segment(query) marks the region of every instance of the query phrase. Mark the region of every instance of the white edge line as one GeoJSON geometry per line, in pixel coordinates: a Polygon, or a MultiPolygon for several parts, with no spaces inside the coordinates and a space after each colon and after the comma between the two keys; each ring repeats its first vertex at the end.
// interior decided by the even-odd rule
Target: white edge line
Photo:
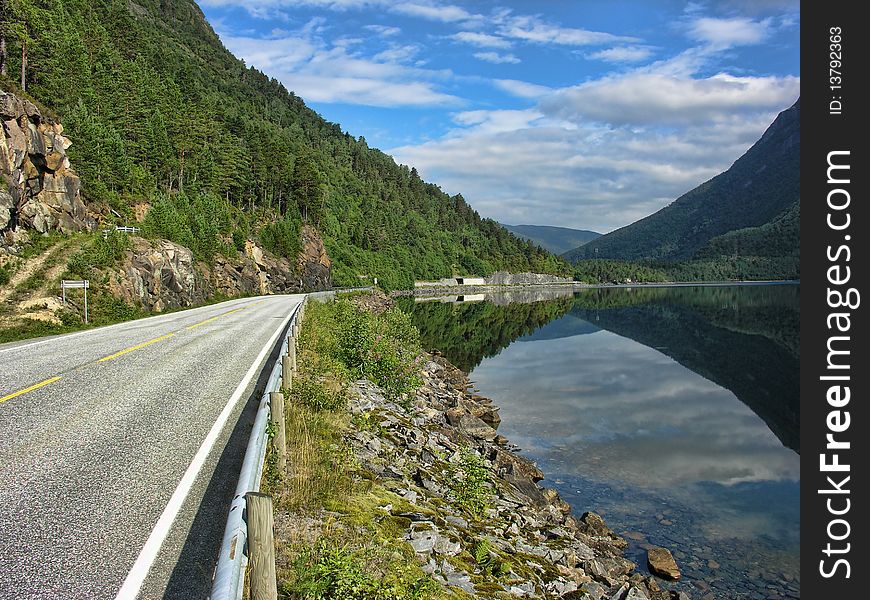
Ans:
{"type": "MultiPolygon", "coordinates": [[[[0,348],[0,354],[7,352],[18,350],[22,350],[47,343],[56,342],[98,332],[103,332],[125,326],[144,324],[152,320],[182,315],[189,311],[196,311],[213,308],[232,303],[232,306],[251,300],[259,300],[275,296],[254,296],[245,298],[233,299],[220,303],[191,308],[166,314],[158,314],[147,317],[122,322],[86,330],[53,336],[49,339],[35,341],[6,348],[0,348]]],[[[183,316],[192,316],[192,312],[191,314],[183,316]]]]}
{"type": "Polygon", "coordinates": [[[115,600],[134,600],[138,595],[141,587],[190,491],[218,437],[235,406],[264,359],[273,348],[275,341],[286,326],[294,312],[295,306],[278,327],[252,364],[230,398],[205,438],[168,502],[131,569],[128,573],[117,595],[115,600]]]}

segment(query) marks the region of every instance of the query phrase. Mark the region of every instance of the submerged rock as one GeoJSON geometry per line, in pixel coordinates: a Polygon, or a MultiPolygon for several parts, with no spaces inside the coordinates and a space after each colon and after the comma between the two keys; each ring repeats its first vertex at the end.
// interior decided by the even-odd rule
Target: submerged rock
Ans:
{"type": "Polygon", "coordinates": [[[647,550],[648,564],[651,572],[661,577],[675,581],[681,579],[681,573],[671,552],[665,548],[658,547],[654,547],[647,550]]]}

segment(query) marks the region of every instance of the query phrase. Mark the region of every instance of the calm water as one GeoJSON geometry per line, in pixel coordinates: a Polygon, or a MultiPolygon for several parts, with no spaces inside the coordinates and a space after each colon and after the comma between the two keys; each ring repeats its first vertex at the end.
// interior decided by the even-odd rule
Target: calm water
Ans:
{"type": "Polygon", "coordinates": [[[682,586],[698,598],[711,591],[716,598],[799,597],[799,522],[798,285],[701,288],[650,288],[590,290],[572,296],[529,303],[509,303],[509,297],[464,304],[432,302],[402,305],[414,315],[427,346],[441,349],[450,360],[469,371],[480,393],[493,398],[501,408],[501,432],[517,444],[547,473],[545,484],[556,488],[578,513],[594,509],[631,542],[627,554],[645,570],[645,547],[651,543],[671,548],[684,574],[682,586]]]}

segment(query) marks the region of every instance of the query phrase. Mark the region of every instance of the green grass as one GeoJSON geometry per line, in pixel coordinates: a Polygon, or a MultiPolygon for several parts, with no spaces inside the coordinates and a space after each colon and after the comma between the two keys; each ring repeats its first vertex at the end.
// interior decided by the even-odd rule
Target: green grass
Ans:
{"type": "Polygon", "coordinates": [[[10,282],[13,271],[11,264],[0,264],[0,286],[5,286],[10,282]]]}
{"type": "Polygon", "coordinates": [[[299,342],[298,371],[285,405],[288,448],[288,471],[280,474],[271,449],[268,455],[262,489],[273,496],[276,510],[298,520],[302,516],[319,517],[324,509],[337,516],[325,521],[315,540],[300,544],[291,533],[276,539],[281,597],[354,600],[421,600],[444,597],[446,593],[434,579],[422,571],[411,547],[400,539],[409,524],[380,508],[391,504],[395,510],[412,510],[410,503],[373,481],[371,474],[364,472],[344,434],[352,425],[374,432],[380,426],[369,417],[357,416],[352,420],[346,409],[348,383],[359,376],[377,377],[383,382],[392,377],[398,380],[391,389],[405,394],[415,382],[405,374],[414,364],[413,353],[419,346],[405,347],[416,340],[415,330],[397,315],[377,316],[359,310],[345,299],[325,304],[309,302],[299,342]]]}

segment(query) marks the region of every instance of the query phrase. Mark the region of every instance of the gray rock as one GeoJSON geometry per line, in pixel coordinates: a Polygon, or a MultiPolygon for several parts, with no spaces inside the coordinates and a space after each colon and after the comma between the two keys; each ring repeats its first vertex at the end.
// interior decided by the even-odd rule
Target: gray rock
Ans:
{"type": "Polygon", "coordinates": [[[461,551],[461,547],[460,543],[442,535],[438,535],[433,548],[435,553],[441,555],[453,556],[457,554],[461,551]]]}
{"type": "Polygon", "coordinates": [[[578,587],[577,583],[572,581],[568,581],[561,579],[557,579],[548,583],[546,587],[547,591],[558,596],[561,596],[568,593],[576,591],[578,587]]]}
{"type": "Polygon", "coordinates": [[[469,525],[466,520],[460,517],[452,515],[449,515],[444,518],[447,522],[455,526],[465,529],[467,529],[469,525]]]}
{"type": "Polygon", "coordinates": [[[615,590],[610,590],[608,600],[625,600],[625,594],[629,587],[628,582],[624,583],[615,590]]]}
{"type": "Polygon", "coordinates": [[[458,421],[458,427],[461,432],[472,437],[489,441],[494,440],[497,434],[493,428],[482,420],[470,414],[463,414],[458,421]]]}
{"type": "Polygon", "coordinates": [[[607,592],[607,589],[599,583],[594,581],[592,582],[587,582],[581,585],[580,590],[586,593],[586,594],[590,600],[600,600],[604,599],[607,592]]]}
{"type": "Polygon", "coordinates": [[[427,554],[432,551],[438,538],[438,533],[434,530],[423,530],[421,531],[414,531],[410,532],[408,541],[416,553],[421,554],[427,554]]]}
{"type": "Polygon", "coordinates": [[[6,190],[0,189],[0,230],[5,229],[9,223],[14,209],[14,199],[6,190]]]}
{"type": "Polygon", "coordinates": [[[638,587],[631,587],[626,596],[624,600],[649,600],[649,598],[645,591],[638,587]]]}
{"type": "Polygon", "coordinates": [[[455,572],[448,574],[446,580],[448,585],[457,587],[470,594],[475,595],[475,588],[468,574],[461,572],[455,572]]]}
{"type": "Polygon", "coordinates": [[[509,589],[510,593],[514,594],[527,596],[535,594],[535,586],[530,582],[526,581],[521,583],[512,585],[509,589]]]}

